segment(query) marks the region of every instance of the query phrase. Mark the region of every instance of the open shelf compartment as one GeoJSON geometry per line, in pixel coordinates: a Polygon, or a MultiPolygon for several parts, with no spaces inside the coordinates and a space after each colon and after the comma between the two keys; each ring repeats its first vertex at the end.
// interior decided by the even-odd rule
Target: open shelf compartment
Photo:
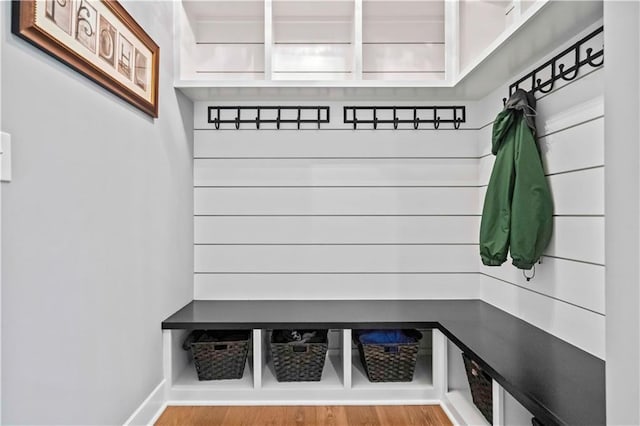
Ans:
{"type": "Polygon", "coordinates": [[[354,80],[354,0],[273,0],[272,13],[272,80],[354,80]]]}
{"type": "Polygon", "coordinates": [[[178,38],[179,72],[180,80],[236,80],[240,81],[255,80],[265,80],[265,9],[263,0],[204,1],[192,0],[176,2],[178,22],[175,30],[178,38]]]}
{"type": "Polygon", "coordinates": [[[362,80],[391,80],[395,81],[410,80],[445,80],[445,0],[383,1],[379,0],[362,0],[362,80]]]}

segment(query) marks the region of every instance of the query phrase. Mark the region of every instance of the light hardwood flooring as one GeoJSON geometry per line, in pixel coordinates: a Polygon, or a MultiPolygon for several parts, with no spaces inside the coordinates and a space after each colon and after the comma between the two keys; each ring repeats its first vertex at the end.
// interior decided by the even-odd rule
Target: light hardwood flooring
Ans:
{"type": "Polygon", "coordinates": [[[168,407],[157,421],[155,426],[205,426],[267,426],[409,426],[438,426],[453,425],[440,406],[434,405],[427,406],[256,406],[250,407],[236,406],[230,407],[176,406],[168,407]]]}

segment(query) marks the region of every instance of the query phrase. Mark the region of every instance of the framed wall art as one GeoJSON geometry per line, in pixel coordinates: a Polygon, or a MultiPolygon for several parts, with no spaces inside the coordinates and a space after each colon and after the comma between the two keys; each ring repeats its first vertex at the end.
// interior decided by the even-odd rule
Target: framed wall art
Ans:
{"type": "Polygon", "coordinates": [[[12,32],[129,102],[152,117],[158,117],[158,111],[159,47],[116,0],[14,0],[12,6],[12,32]]]}

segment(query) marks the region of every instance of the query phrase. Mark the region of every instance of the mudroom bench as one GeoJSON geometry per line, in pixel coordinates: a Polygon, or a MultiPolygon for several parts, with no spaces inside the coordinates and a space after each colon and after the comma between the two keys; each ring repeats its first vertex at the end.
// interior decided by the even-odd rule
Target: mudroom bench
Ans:
{"type": "Polygon", "coordinates": [[[513,398],[544,425],[605,425],[605,361],[480,300],[342,301],[281,301],[192,301],[163,322],[165,397],[168,405],[200,404],[215,405],[316,404],[441,404],[451,417],[460,424],[488,424],[471,403],[468,389],[464,389],[461,351],[469,357],[493,378],[493,425],[505,425],[505,397],[513,398]],[[352,345],[352,330],[374,328],[415,328],[423,331],[425,346],[420,352],[413,381],[405,383],[370,383],[357,362],[352,345]],[[329,329],[330,347],[322,378],[319,382],[277,382],[267,362],[269,330],[288,328],[329,329]],[[193,329],[253,329],[248,361],[243,377],[237,380],[199,381],[182,344],[186,335],[193,329]]]}

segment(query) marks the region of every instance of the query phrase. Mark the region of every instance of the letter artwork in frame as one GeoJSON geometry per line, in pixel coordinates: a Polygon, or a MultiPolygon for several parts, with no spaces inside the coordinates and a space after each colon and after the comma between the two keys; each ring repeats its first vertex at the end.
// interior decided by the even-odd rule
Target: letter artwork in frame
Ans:
{"type": "Polygon", "coordinates": [[[158,118],[159,47],[116,0],[13,0],[12,5],[12,32],[64,63],[151,116],[158,118]]]}

